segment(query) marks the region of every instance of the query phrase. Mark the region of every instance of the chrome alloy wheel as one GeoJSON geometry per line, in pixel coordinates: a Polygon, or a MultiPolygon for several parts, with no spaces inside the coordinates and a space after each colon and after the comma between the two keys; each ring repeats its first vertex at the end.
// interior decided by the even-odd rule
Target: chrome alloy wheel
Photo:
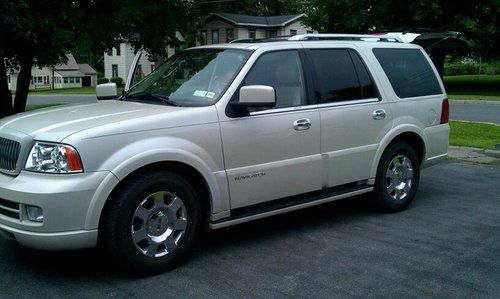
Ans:
{"type": "Polygon", "coordinates": [[[392,159],[392,160],[389,164],[386,174],[386,189],[389,196],[396,200],[402,200],[408,196],[411,190],[413,181],[413,176],[414,172],[412,163],[408,157],[404,155],[398,155],[392,159]]]}
{"type": "Polygon", "coordinates": [[[187,215],[185,206],[182,200],[176,195],[170,192],[160,191],[146,197],[138,206],[133,215],[131,226],[131,234],[133,242],[137,249],[143,254],[150,257],[161,257],[167,255],[177,247],[187,228],[187,215]]]}

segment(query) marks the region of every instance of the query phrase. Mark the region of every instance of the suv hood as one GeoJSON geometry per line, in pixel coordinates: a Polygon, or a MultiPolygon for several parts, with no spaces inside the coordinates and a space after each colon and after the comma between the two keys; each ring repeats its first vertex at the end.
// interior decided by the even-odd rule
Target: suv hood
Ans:
{"type": "Polygon", "coordinates": [[[68,105],[57,107],[47,108],[20,114],[6,118],[0,121],[0,130],[7,128],[24,133],[38,140],[59,142],[68,136],[82,131],[97,127],[106,126],[108,132],[111,128],[114,134],[133,128],[135,122],[138,129],[151,129],[151,119],[158,119],[154,115],[158,115],[165,121],[156,123],[162,127],[168,127],[168,123],[165,119],[172,114],[191,109],[187,108],[160,105],[125,101],[106,101],[89,104],[77,105],[68,105]]]}

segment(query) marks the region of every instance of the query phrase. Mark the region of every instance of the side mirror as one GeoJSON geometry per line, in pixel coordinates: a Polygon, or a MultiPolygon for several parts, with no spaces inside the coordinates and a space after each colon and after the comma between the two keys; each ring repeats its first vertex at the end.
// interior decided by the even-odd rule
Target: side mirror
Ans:
{"type": "Polygon", "coordinates": [[[104,83],[106,84],[101,84],[96,86],[96,95],[98,100],[107,100],[116,99],[118,96],[116,83],[104,83]]]}
{"type": "Polygon", "coordinates": [[[276,96],[274,88],[270,86],[262,85],[252,85],[241,87],[239,93],[239,100],[233,104],[236,106],[243,107],[274,107],[276,104],[276,96]]]}

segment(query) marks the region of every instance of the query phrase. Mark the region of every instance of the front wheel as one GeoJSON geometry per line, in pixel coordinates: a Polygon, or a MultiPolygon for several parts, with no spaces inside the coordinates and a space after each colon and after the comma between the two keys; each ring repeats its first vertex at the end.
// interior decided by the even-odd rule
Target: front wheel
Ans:
{"type": "Polygon", "coordinates": [[[403,142],[399,142],[390,145],[383,154],[379,163],[374,190],[376,204],[383,210],[387,212],[394,212],[402,210],[408,206],[415,196],[418,188],[420,175],[420,164],[414,149],[408,144],[403,142]]]}
{"type": "Polygon", "coordinates": [[[195,190],[183,177],[171,172],[160,171],[142,175],[130,181],[113,199],[103,219],[102,235],[101,239],[109,255],[121,267],[136,275],[145,275],[157,273],[176,266],[190,252],[200,233],[201,221],[201,214],[199,201],[195,190]]]}

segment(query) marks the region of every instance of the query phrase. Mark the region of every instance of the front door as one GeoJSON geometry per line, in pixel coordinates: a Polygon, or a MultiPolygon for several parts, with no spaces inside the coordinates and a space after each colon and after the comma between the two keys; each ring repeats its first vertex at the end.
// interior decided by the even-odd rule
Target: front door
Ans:
{"type": "Polygon", "coordinates": [[[237,117],[221,122],[224,156],[231,197],[231,208],[234,209],[321,189],[322,185],[322,168],[320,150],[320,119],[318,110],[308,110],[304,75],[299,52],[294,50],[265,53],[258,59],[244,81],[243,85],[268,85],[275,88],[277,105],[272,109],[251,112],[249,116],[237,117]]]}

